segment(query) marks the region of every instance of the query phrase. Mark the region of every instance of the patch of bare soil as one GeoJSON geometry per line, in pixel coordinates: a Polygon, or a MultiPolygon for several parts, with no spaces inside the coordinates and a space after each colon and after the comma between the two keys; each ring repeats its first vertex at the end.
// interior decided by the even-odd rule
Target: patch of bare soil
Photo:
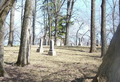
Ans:
{"type": "Polygon", "coordinates": [[[0,77],[0,82],[91,82],[93,78],[97,72],[97,70],[101,62],[100,53],[98,48],[98,51],[95,53],[89,53],[89,47],[76,47],[78,46],[70,47],[55,47],[55,48],[57,55],[58,56],[51,56],[47,55],[49,50],[49,46],[44,46],[44,53],[41,54],[37,52],[36,51],[38,47],[39,46],[32,46],[31,50],[30,63],[30,64],[24,67],[22,67],[14,66],[14,64],[17,60],[18,53],[19,49],[19,47],[5,47],[5,61],[5,69],[8,74],[11,77],[0,77]]]}

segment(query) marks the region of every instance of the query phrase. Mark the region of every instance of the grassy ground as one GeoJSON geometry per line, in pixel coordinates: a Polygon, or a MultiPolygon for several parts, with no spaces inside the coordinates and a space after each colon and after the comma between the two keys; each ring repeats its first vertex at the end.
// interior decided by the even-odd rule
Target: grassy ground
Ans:
{"type": "Polygon", "coordinates": [[[101,62],[100,53],[100,49],[98,48],[97,52],[93,53],[89,53],[89,47],[55,47],[55,48],[57,55],[58,56],[49,56],[47,55],[49,50],[49,46],[44,46],[44,53],[41,54],[36,52],[38,46],[32,46],[31,50],[30,61],[30,65],[23,67],[12,66],[17,60],[18,53],[19,49],[19,47],[5,47],[5,51],[4,49],[5,54],[4,58],[5,64],[5,68],[10,77],[4,77],[6,78],[0,77],[0,82],[91,82],[92,78],[94,77],[101,62]]]}

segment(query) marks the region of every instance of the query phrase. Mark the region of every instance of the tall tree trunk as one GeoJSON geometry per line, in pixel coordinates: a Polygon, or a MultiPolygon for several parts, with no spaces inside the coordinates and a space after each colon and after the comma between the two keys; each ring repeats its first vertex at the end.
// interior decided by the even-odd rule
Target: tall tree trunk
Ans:
{"type": "Polygon", "coordinates": [[[119,24],[120,22],[120,0],[119,1],[119,24]]]}
{"type": "Polygon", "coordinates": [[[57,42],[57,37],[58,25],[58,16],[56,14],[55,23],[55,43],[54,43],[56,46],[57,42]]]}
{"type": "Polygon", "coordinates": [[[31,28],[31,20],[32,16],[33,6],[34,0],[26,0],[25,7],[24,17],[22,26],[21,37],[20,47],[19,52],[18,59],[16,63],[18,66],[24,66],[28,64],[27,60],[28,61],[27,59],[29,59],[25,57],[29,57],[27,55],[28,50],[27,52],[28,47],[27,42],[29,42],[28,38],[29,36],[28,37],[29,32],[28,34],[29,30],[30,26],[31,28]]]}
{"type": "Polygon", "coordinates": [[[66,0],[54,0],[55,13],[55,44],[54,42],[55,46],[57,44],[56,41],[57,43],[58,31],[58,27],[59,15],[60,10],[63,5],[65,1],[66,0]]]}
{"type": "Polygon", "coordinates": [[[91,0],[91,42],[90,53],[95,52],[96,48],[96,44],[95,35],[95,0],[91,0]]]}
{"type": "Polygon", "coordinates": [[[11,47],[13,46],[13,41],[14,37],[13,32],[14,34],[14,19],[15,11],[16,1],[15,1],[11,10],[10,17],[10,30],[9,35],[8,46],[12,46],[11,47]]]}
{"type": "Polygon", "coordinates": [[[23,0],[21,0],[21,8],[22,6],[21,11],[21,26],[22,28],[23,16],[23,9],[24,11],[23,6],[23,0]]]}
{"type": "Polygon", "coordinates": [[[70,9],[69,11],[70,7],[71,0],[67,0],[67,13],[66,24],[66,28],[65,41],[65,45],[68,46],[69,46],[69,18],[70,14],[69,16],[70,9]]]}
{"type": "Polygon", "coordinates": [[[47,17],[44,10],[44,20],[43,18],[44,22],[44,34],[43,39],[44,45],[46,45],[46,41],[45,38],[46,40],[47,30],[47,20],[46,19],[47,17]]]}
{"type": "Polygon", "coordinates": [[[35,45],[35,28],[36,16],[36,10],[37,4],[37,0],[35,0],[35,3],[33,13],[33,26],[32,33],[33,31],[32,40],[32,44],[35,45]]]}
{"type": "Polygon", "coordinates": [[[120,23],[119,25],[116,32],[113,37],[110,43],[110,45],[106,53],[103,57],[103,61],[98,70],[98,74],[96,75],[100,78],[98,78],[98,82],[120,82],[119,75],[120,77],[120,63],[119,65],[120,59],[120,36],[119,38],[120,32],[120,23]]]}
{"type": "Polygon", "coordinates": [[[5,20],[9,11],[13,4],[15,0],[0,0],[0,76],[6,76],[6,73],[4,67],[4,26],[5,20]]]}
{"type": "Polygon", "coordinates": [[[51,35],[51,19],[52,18],[48,17],[49,23],[49,41],[50,43],[51,35]]]}
{"type": "Polygon", "coordinates": [[[78,37],[78,33],[80,29],[84,23],[82,23],[76,33],[76,47],[77,45],[78,41],[77,43],[78,37]]]}
{"type": "Polygon", "coordinates": [[[101,56],[102,58],[105,54],[107,50],[107,46],[106,37],[106,0],[102,0],[101,11],[101,56]]]}
{"type": "Polygon", "coordinates": [[[49,8],[49,0],[47,0],[47,9],[48,17],[49,29],[49,40],[48,44],[49,44],[51,37],[51,20],[49,8]]]}
{"type": "Polygon", "coordinates": [[[72,0],[67,0],[67,12],[66,25],[66,30],[65,41],[65,45],[68,46],[69,46],[69,29],[71,16],[73,9],[74,3],[75,1],[74,0],[70,1],[72,0]]]}
{"type": "Polygon", "coordinates": [[[113,10],[112,8],[113,12],[112,10],[112,16],[113,28],[113,35],[116,31],[115,22],[115,11],[117,0],[116,1],[112,0],[113,4],[113,10]]]}
{"type": "Polygon", "coordinates": [[[54,42],[55,46],[57,41],[57,37],[58,25],[58,9],[57,5],[58,7],[57,2],[58,1],[54,0],[55,13],[55,44],[54,42]]]}
{"type": "Polygon", "coordinates": [[[28,31],[27,34],[28,32],[27,37],[27,47],[26,60],[27,64],[31,63],[29,61],[30,52],[31,48],[31,27],[28,27],[28,31]]]}

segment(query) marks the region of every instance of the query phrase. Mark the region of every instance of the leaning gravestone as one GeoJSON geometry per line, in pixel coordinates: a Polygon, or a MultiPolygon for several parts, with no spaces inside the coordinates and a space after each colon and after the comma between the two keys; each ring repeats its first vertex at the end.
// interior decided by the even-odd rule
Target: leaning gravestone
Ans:
{"type": "Polygon", "coordinates": [[[38,50],[37,48],[37,52],[43,53],[43,49],[42,42],[43,44],[43,39],[40,39],[40,44],[38,50]]]}
{"type": "Polygon", "coordinates": [[[56,56],[56,51],[54,49],[54,41],[52,40],[50,40],[50,48],[48,54],[48,55],[52,56],[56,56]]]}

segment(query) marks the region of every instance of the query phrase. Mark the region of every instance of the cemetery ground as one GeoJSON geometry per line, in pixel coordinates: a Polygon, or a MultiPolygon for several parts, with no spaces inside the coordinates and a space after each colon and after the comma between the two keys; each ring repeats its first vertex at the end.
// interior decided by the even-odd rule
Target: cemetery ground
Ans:
{"type": "Polygon", "coordinates": [[[32,45],[31,47],[30,64],[24,67],[22,67],[14,66],[14,64],[17,60],[19,49],[19,47],[4,47],[4,61],[5,69],[9,76],[10,77],[0,77],[0,82],[91,82],[91,81],[96,74],[99,66],[100,65],[102,60],[100,57],[100,47],[97,47],[97,51],[94,53],[89,53],[89,49],[90,47],[76,46],[64,47],[66,46],[56,47],[55,48],[57,56],[51,56],[47,55],[49,50],[49,46],[43,46],[44,50],[44,51],[42,54],[37,52],[36,51],[38,47],[37,45],[35,46],[32,45]]]}

